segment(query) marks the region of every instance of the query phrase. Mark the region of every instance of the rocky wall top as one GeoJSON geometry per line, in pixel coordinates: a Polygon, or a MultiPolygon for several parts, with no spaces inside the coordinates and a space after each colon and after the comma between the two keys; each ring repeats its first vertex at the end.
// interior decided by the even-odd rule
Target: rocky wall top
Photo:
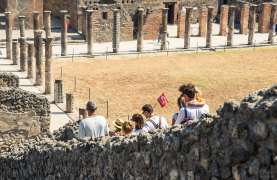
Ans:
{"type": "Polygon", "coordinates": [[[9,73],[3,72],[5,73],[0,73],[0,87],[5,87],[18,88],[19,86],[19,78],[18,76],[11,73],[7,74],[9,73]]]}
{"type": "MultiPolygon", "coordinates": [[[[142,132],[137,136],[125,136],[90,138],[79,139],[72,137],[66,141],[57,140],[61,138],[51,134],[37,137],[19,145],[13,145],[9,153],[0,154],[0,174],[1,179],[134,179],[138,180],[155,179],[178,179],[197,180],[208,179],[217,180],[221,179],[232,180],[243,180],[276,179],[277,173],[277,156],[276,152],[277,138],[277,83],[274,87],[262,89],[247,96],[239,103],[234,100],[228,100],[217,110],[217,114],[203,114],[199,120],[194,120],[183,124],[160,130],[152,130],[148,132],[142,132]]],[[[68,124],[64,129],[72,131],[73,124],[68,124]]]]}

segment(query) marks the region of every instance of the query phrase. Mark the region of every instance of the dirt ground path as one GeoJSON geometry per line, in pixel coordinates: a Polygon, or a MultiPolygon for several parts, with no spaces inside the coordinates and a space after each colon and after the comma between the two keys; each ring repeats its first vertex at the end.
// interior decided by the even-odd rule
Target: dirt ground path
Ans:
{"type": "MultiPolygon", "coordinates": [[[[96,101],[98,105],[98,113],[106,117],[107,113],[107,105],[106,101],[109,100],[111,107],[109,107],[109,116],[108,120],[109,124],[117,118],[115,112],[119,115],[131,115],[135,113],[142,113],[141,107],[147,103],[154,105],[160,94],[164,91],[167,98],[170,103],[162,109],[158,104],[154,111],[157,115],[164,116],[170,125],[171,123],[172,115],[178,111],[176,100],[180,94],[178,87],[184,83],[190,82],[196,85],[203,93],[203,97],[210,108],[210,112],[215,113],[219,106],[229,99],[234,99],[238,102],[250,93],[259,89],[276,84],[277,56],[277,48],[270,49],[242,50],[235,51],[203,53],[195,54],[182,54],[156,55],[140,56],[138,59],[136,56],[128,57],[109,57],[109,59],[102,58],[91,60],[74,60],[74,62],[63,60],[54,61],[54,78],[60,78],[60,67],[63,67],[64,76],[65,92],[74,92],[74,77],[77,77],[77,90],[75,94],[75,98],[77,106],[84,106],[88,99],[88,88],[83,87],[91,87],[91,99],[96,101]]],[[[121,118],[127,120],[126,116],[121,118]]]]}

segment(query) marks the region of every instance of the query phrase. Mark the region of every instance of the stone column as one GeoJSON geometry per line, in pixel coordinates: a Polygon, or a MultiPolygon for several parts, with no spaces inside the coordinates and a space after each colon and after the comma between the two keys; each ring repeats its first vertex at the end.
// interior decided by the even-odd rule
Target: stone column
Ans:
{"type": "Polygon", "coordinates": [[[271,4],[271,14],[270,19],[269,30],[268,43],[273,44],[274,42],[275,30],[275,26],[276,10],[276,4],[271,4]]]}
{"type": "Polygon", "coordinates": [[[168,16],[168,12],[169,8],[162,8],[162,31],[161,46],[161,50],[167,50],[167,28],[168,16]]]}
{"type": "Polygon", "coordinates": [[[25,37],[25,16],[19,16],[19,21],[20,33],[20,37],[25,37]]]}
{"type": "Polygon", "coordinates": [[[254,43],[254,35],[256,23],[256,11],[257,5],[251,5],[250,7],[249,22],[249,28],[248,41],[248,45],[253,45],[254,43]]]}
{"type": "Polygon", "coordinates": [[[28,60],[27,64],[28,64],[27,72],[27,76],[30,80],[31,79],[35,77],[34,64],[34,44],[30,43],[28,45],[28,60]]]}
{"type": "Polygon", "coordinates": [[[47,37],[45,45],[45,94],[53,94],[54,90],[53,76],[53,72],[52,55],[52,42],[54,39],[54,37],[47,37]]]}
{"type": "Polygon", "coordinates": [[[12,44],[12,53],[13,65],[18,65],[19,61],[18,63],[18,54],[19,56],[18,47],[18,41],[13,41],[12,44]]]}
{"type": "Polygon", "coordinates": [[[73,113],[74,111],[74,93],[72,92],[68,92],[70,93],[66,93],[66,112],[69,113],[73,113]]]}
{"type": "Polygon", "coordinates": [[[46,40],[48,38],[46,37],[51,37],[51,15],[50,17],[51,11],[44,11],[45,15],[45,34],[46,38],[45,36],[46,40]]]}
{"type": "Polygon", "coordinates": [[[44,31],[40,30],[36,30],[35,33],[35,38],[36,36],[35,43],[35,47],[36,51],[35,49],[36,66],[36,86],[41,86],[43,82],[42,65],[43,57],[42,40],[42,32],[44,31]]]}
{"type": "Polygon", "coordinates": [[[248,23],[249,17],[249,8],[250,8],[249,4],[243,4],[241,10],[240,26],[240,33],[243,34],[247,34],[248,23]]]}
{"type": "Polygon", "coordinates": [[[82,13],[82,34],[85,38],[86,40],[87,38],[87,24],[86,20],[87,22],[86,11],[86,7],[84,6],[81,7],[82,13]]]}
{"type": "Polygon", "coordinates": [[[66,15],[68,11],[64,10],[62,10],[60,11],[61,15],[61,56],[67,56],[67,26],[66,15]]]}
{"type": "Polygon", "coordinates": [[[263,33],[268,33],[269,31],[270,16],[271,12],[271,5],[268,3],[262,3],[262,8],[261,6],[262,12],[262,14],[259,14],[258,28],[258,32],[263,33]]]}
{"type": "Polygon", "coordinates": [[[138,22],[137,31],[138,29],[137,38],[137,51],[139,52],[143,52],[143,32],[144,34],[143,27],[143,18],[144,20],[143,13],[144,9],[140,8],[138,10],[138,22]]]}
{"type": "Polygon", "coordinates": [[[34,36],[34,46],[36,46],[35,39],[36,39],[35,35],[36,35],[35,31],[40,29],[39,26],[39,11],[34,11],[33,14],[33,22],[34,36]]]}
{"type": "Polygon", "coordinates": [[[228,17],[229,6],[227,5],[223,5],[221,6],[220,17],[220,26],[219,35],[224,36],[226,36],[227,35],[227,31],[228,17]]]}
{"type": "Polygon", "coordinates": [[[236,6],[231,6],[229,7],[230,9],[230,16],[228,29],[227,44],[229,46],[233,46],[233,42],[234,28],[235,12],[236,6]]]}
{"type": "Polygon", "coordinates": [[[112,40],[113,51],[114,53],[118,53],[119,46],[120,40],[120,14],[118,9],[114,9],[113,12],[114,10],[113,19],[113,42],[112,40]]]}
{"type": "Polygon", "coordinates": [[[54,99],[55,103],[63,103],[63,96],[64,98],[63,93],[63,79],[61,78],[57,79],[55,79],[55,88],[54,99]]]}
{"type": "Polygon", "coordinates": [[[88,117],[88,112],[87,114],[86,108],[82,107],[80,107],[79,110],[79,116],[82,115],[84,120],[86,118],[88,117]]]}
{"type": "Polygon", "coordinates": [[[20,71],[26,71],[27,69],[27,57],[26,46],[27,44],[26,37],[21,37],[20,39],[19,37],[20,43],[20,71]]]}
{"type": "Polygon", "coordinates": [[[12,27],[11,16],[11,12],[5,12],[5,21],[6,37],[6,53],[7,59],[12,59],[12,27]]]}
{"type": "Polygon", "coordinates": [[[191,24],[192,8],[193,7],[186,7],[186,15],[185,30],[184,46],[185,49],[190,49],[190,36],[191,24]]]}
{"type": "Polygon", "coordinates": [[[86,11],[87,13],[87,52],[89,55],[93,55],[93,19],[92,15],[94,11],[92,10],[88,10],[86,11]]]}
{"type": "Polygon", "coordinates": [[[177,25],[178,23],[177,34],[177,38],[184,38],[185,32],[185,24],[186,14],[182,9],[179,13],[178,11],[178,21],[177,25]]]}
{"type": "Polygon", "coordinates": [[[207,22],[207,18],[208,8],[206,6],[202,6],[199,10],[199,36],[202,37],[206,37],[206,32],[207,22]]]}
{"type": "Polygon", "coordinates": [[[206,46],[207,48],[211,48],[212,46],[212,33],[213,17],[213,11],[214,7],[210,6],[208,8],[208,12],[207,25],[207,29],[206,42],[206,46]]]}

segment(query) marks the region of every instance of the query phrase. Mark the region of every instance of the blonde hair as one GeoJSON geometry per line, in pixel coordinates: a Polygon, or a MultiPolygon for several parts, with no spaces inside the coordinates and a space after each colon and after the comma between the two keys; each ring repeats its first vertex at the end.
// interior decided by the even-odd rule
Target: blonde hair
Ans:
{"type": "Polygon", "coordinates": [[[196,91],[195,96],[197,101],[202,95],[202,92],[196,87],[195,86],[196,91]]]}
{"type": "Polygon", "coordinates": [[[184,98],[182,94],[178,97],[177,101],[177,105],[179,106],[179,108],[185,107],[183,106],[186,106],[186,103],[184,98]]]}
{"type": "Polygon", "coordinates": [[[124,122],[122,126],[122,131],[126,134],[128,134],[132,132],[132,131],[135,127],[135,123],[132,121],[127,121],[129,122],[124,122]]]}

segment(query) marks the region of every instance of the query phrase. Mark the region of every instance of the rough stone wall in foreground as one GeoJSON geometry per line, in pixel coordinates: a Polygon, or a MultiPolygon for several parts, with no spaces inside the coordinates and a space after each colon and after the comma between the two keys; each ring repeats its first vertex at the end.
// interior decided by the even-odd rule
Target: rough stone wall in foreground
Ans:
{"type": "Polygon", "coordinates": [[[39,133],[46,134],[50,133],[50,105],[49,101],[45,98],[33,93],[28,92],[21,89],[5,88],[0,88],[0,153],[6,151],[10,151],[10,146],[23,142],[25,139],[32,138],[36,137],[39,133]]]}
{"type": "Polygon", "coordinates": [[[193,180],[208,179],[217,180],[221,179],[232,180],[241,180],[276,179],[277,173],[277,156],[276,152],[277,138],[277,84],[273,87],[260,90],[245,97],[240,104],[233,100],[228,100],[217,111],[218,115],[214,114],[202,115],[200,119],[191,121],[183,125],[174,126],[163,130],[152,130],[148,133],[142,132],[137,136],[106,137],[78,139],[74,138],[74,127],[72,123],[60,130],[67,134],[62,141],[56,139],[61,139],[61,133],[40,136],[35,139],[31,139],[20,145],[13,145],[9,153],[0,154],[0,165],[1,179],[135,179],[139,180],[150,179],[184,179],[193,180]]]}

